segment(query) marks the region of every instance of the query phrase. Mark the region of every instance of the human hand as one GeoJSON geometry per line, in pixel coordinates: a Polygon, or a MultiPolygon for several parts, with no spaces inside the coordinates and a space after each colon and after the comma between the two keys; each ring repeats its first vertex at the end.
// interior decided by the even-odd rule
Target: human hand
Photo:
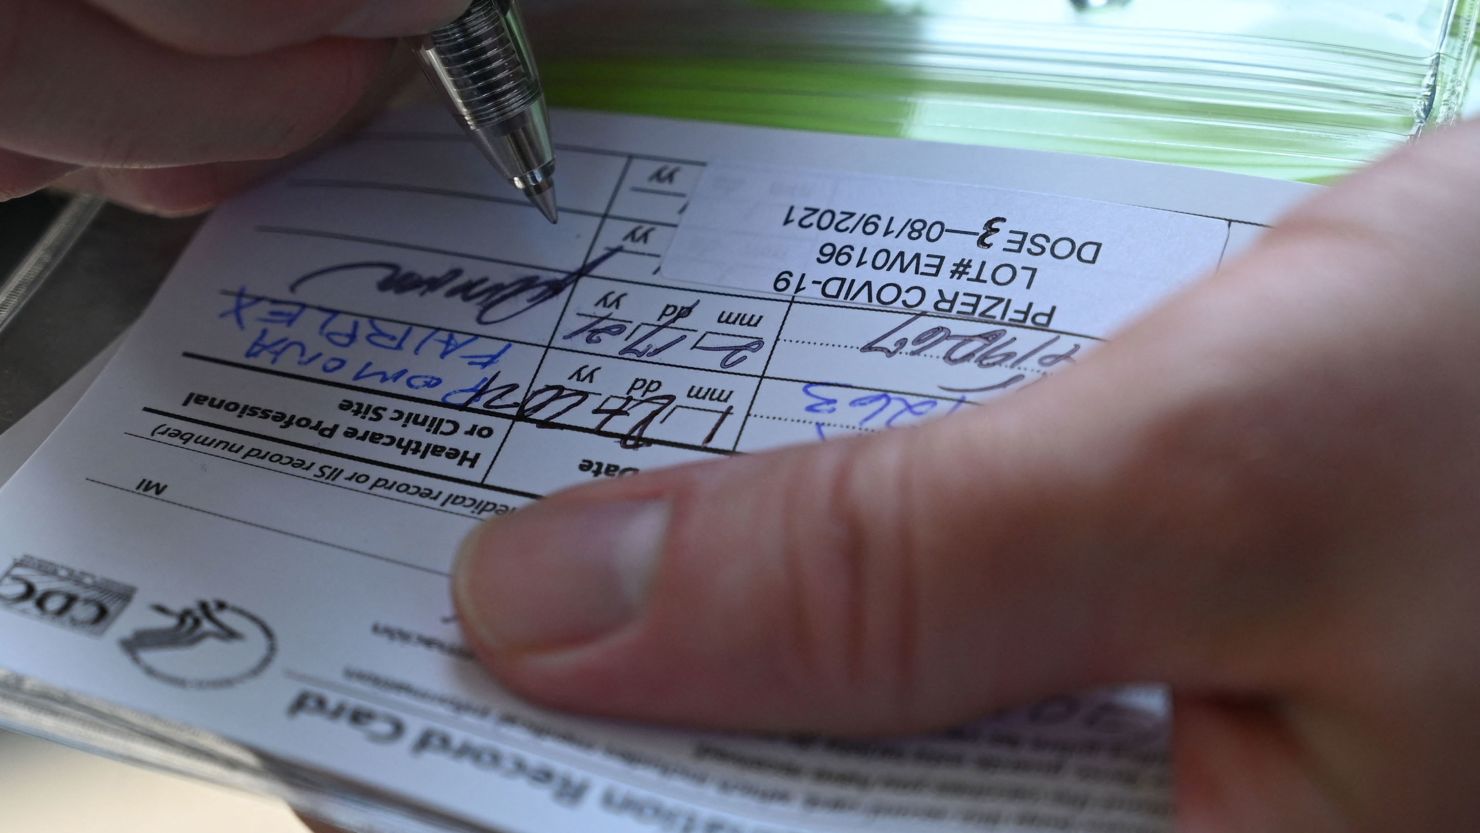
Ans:
{"type": "Polygon", "coordinates": [[[1177,829],[1196,833],[1480,830],[1480,295],[1480,242],[1473,204],[1480,187],[1480,123],[1446,130],[1329,190],[1292,213],[1252,251],[1148,315],[1077,366],[1007,398],[916,428],[637,476],[564,492],[484,527],[467,544],[454,579],[458,607],[478,656],[516,693],[564,709],[694,726],[854,734],[906,732],[965,722],[997,708],[1084,687],[1161,680],[1173,687],[1177,829]]]}
{"type": "Polygon", "coordinates": [[[458,16],[467,0],[10,0],[0,7],[0,200],[22,195],[54,183],[96,192],[132,206],[162,213],[184,213],[207,208],[267,172],[277,160],[305,148],[353,116],[385,77],[394,46],[388,37],[427,31],[458,16]]]}

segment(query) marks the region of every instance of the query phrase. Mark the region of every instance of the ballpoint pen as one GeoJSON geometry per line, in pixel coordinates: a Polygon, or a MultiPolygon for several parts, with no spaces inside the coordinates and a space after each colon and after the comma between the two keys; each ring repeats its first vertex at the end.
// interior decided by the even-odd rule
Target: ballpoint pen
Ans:
{"type": "Polygon", "coordinates": [[[474,0],[465,13],[456,20],[422,37],[416,49],[429,79],[442,90],[453,111],[485,157],[553,224],[558,218],[553,181],[554,159],[543,92],[514,0],[474,0]]]}

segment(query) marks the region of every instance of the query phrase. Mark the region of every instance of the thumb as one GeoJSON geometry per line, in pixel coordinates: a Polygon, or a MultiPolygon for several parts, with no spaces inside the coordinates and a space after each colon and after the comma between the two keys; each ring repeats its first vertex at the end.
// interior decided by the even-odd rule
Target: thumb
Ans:
{"type": "Polygon", "coordinates": [[[1050,388],[1073,373],[969,413],[908,429],[637,476],[562,493],[484,526],[465,543],[454,578],[458,608],[476,652],[504,683],[525,696],[565,709],[712,727],[870,733],[911,730],[976,718],[989,708],[1112,681],[1170,677],[1176,669],[1162,649],[1192,644],[1181,611],[1205,608],[1208,595],[1178,591],[1201,580],[1195,565],[1172,557],[1179,517],[1208,521],[1204,508],[1228,502],[1205,488],[1178,490],[1175,471],[1139,472],[1120,460],[1127,428],[1144,421],[1103,388],[1050,388]],[[1116,498],[1146,496],[1153,480],[1187,496],[1134,513],[1118,512],[1116,498]]]}
{"type": "Polygon", "coordinates": [[[483,527],[466,544],[454,578],[456,600],[474,648],[504,684],[533,699],[571,710],[713,727],[858,733],[906,731],[961,722],[998,707],[1087,686],[1158,679],[1191,692],[1248,692],[1288,685],[1308,667],[1282,667],[1311,629],[1307,603],[1339,585],[1345,550],[1384,535],[1395,491],[1422,480],[1400,462],[1464,460],[1437,450],[1448,436],[1420,422],[1432,411],[1391,404],[1427,401],[1427,389],[1399,395],[1372,380],[1445,377],[1407,374],[1404,367],[1434,362],[1429,331],[1468,331],[1447,319],[1468,309],[1454,290],[1469,273],[1444,240],[1465,240],[1459,203],[1471,133],[1460,129],[1354,179],[1294,213],[1245,257],[1161,306],[1078,366],[1013,395],[921,426],[738,459],[661,471],[565,492],[483,527]],[[1397,452],[1391,470],[1374,468],[1364,449],[1385,432],[1435,441],[1397,452]],[[1392,316],[1394,293],[1444,313],[1431,318],[1392,316]],[[1413,182],[1442,182],[1446,198],[1436,202],[1413,182]]]}

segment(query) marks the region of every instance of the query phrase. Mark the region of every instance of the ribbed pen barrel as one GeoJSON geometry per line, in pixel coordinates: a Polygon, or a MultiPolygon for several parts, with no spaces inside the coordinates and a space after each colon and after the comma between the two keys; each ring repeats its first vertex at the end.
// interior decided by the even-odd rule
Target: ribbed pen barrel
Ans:
{"type": "Polygon", "coordinates": [[[458,112],[470,128],[484,127],[506,118],[527,107],[542,95],[540,84],[519,20],[517,9],[510,0],[475,0],[461,18],[427,36],[422,49],[434,53],[436,66],[431,68],[448,89],[454,91],[453,101],[458,112]]]}
{"type": "Polygon", "coordinates": [[[552,223],[558,216],[553,188],[554,156],[548,133],[548,122],[543,94],[514,0],[476,0],[459,19],[423,37],[417,50],[429,78],[438,87],[480,151],[552,223]]]}

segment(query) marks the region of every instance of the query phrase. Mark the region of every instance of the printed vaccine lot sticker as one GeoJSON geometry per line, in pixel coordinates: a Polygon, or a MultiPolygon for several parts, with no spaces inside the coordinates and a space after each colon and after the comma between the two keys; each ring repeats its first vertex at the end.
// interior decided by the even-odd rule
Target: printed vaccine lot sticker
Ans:
{"type": "Polygon", "coordinates": [[[844,303],[1105,335],[1165,297],[1168,290],[1215,269],[1228,242],[1229,224],[1221,219],[1049,194],[940,182],[720,162],[709,165],[691,200],[661,270],[671,280],[718,285],[811,301],[844,303]]]}

